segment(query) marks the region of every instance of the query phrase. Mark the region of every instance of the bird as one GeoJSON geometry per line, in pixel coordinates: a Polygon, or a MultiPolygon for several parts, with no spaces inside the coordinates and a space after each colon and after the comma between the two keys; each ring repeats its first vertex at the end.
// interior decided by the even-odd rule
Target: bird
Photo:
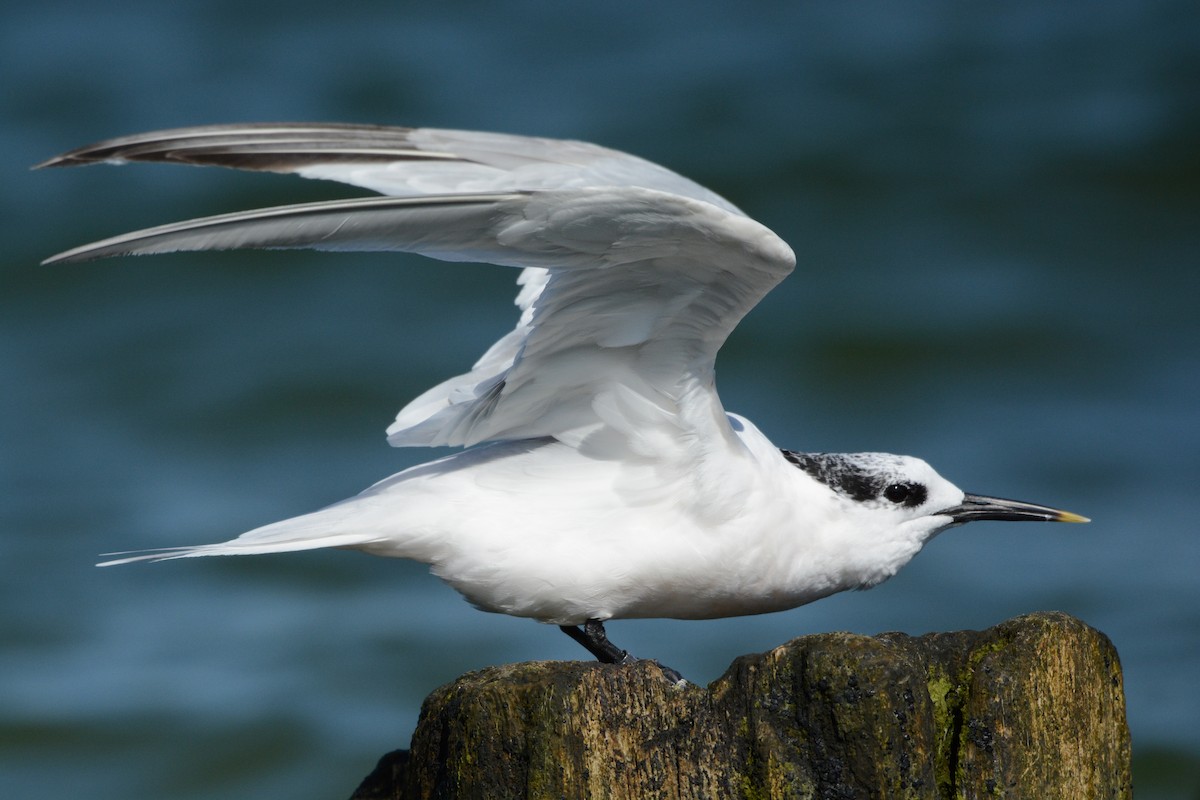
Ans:
{"type": "MultiPolygon", "coordinates": [[[[964,492],[917,457],[879,453],[812,453],[776,447],[750,420],[724,409],[715,386],[715,357],[733,328],[797,264],[794,252],[780,237],[716,193],[660,165],[620,151],[580,141],[483,132],[352,124],[254,123],[184,127],[106,140],[50,158],[37,167],[156,162],[292,174],[370,189],[376,195],[240,211],[143,229],[67,250],[42,263],[63,264],[117,256],[242,248],[412,252],[447,262],[482,262],[518,269],[517,323],[462,374],[436,385],[404,406],[386,432],[391,446],[457,446],[452,454],[399,472],[340,502],[215,543],[109,554],[102,567],[138,561],[342,548],[421,562],[478,608],[556,625],[603,663],[626,664],[639,660],[607,638],[606,621],[633,618],[709,619],[785,611],[845,590],[870,588],[890,578],[941,531],[976,520],[1087,522],[1081,515],[1041,505],[964,492]]],[[[681,674],[660,664],[667,679],[682,684],[681,674]]]]}

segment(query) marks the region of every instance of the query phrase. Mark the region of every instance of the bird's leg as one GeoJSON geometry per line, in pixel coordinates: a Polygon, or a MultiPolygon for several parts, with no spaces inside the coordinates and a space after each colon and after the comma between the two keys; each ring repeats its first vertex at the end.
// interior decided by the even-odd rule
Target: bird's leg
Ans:
{"type": "MultiPolygon", "coordinates": [[[[582,627],[567,625],[560,626],[561,630],[585,648],[601,662],[611,664],[630,664],[639,660],[624,650],[619,648],[609,640],[602,622],[596,619],[588,619],[582,627]]],[[[687,682],[678,671],[654,661],[669,681],[677,686],[687,682]]]]}
{"type": "Polygon", "coordinates": [[[560,626],[561,630],[585,648],[601,662],[612,664],[625,664],[632,663],[637,660],[626,651],[615,646],[608,638],[602,622],[596,619],[588,619],[583,627],[566,625],[560,626]]]}

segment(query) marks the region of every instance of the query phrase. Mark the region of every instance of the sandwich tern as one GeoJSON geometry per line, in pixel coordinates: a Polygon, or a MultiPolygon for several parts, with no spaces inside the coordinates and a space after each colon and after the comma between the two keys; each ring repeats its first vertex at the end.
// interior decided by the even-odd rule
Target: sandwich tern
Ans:
{"type": "Polygon", "coordinates": [[[971,520],[1088,521],[1079,515],[1035,504],[965,493],[917,458],[879,453],[805,453],[777,448],[749,421],[722,408],[714,383],[714,356],[738,321],[794,268],[794,253],[780,238],[720,196],[663,167],[625,153],[582,142],[467,131],[338,124],[237,124],[183,128],[107,140],[59,155],[38,167],[138,161],[220,166],[339,181],[383,195],[237,212],[149,228],[65,251],[44,263],[80,262],[109,256],[241,248],[289,248],[414,252],[445,261],[483,262],[520,268],[517,326],[488,349],[469,371],[431,388],[404,407],[386,433],[393,446],[459,446],[466,449],[386,478],[353,497],[314,512],[260,527],[227,542],[125,553],[102,564],[341,547],[421,562],[478,608],[556,624],[604,663],[636,660],[606,638],[605,620],[640,617],[702,619],[787,610],[843,590],[869,588],[893,576],[933,535],[971,520]]]}

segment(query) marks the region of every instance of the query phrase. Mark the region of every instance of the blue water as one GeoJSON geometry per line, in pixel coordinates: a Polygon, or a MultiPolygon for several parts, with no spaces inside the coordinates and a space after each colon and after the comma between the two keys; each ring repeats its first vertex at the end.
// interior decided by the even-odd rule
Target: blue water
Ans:
{"type": "Polygon", "coordinates": [[[752,418],[782,446],[812,450],[885,450],[922,456],[966,489],[1060,505],[1095,518],[1091,526],[975,525],[940,538],[889,584],[778,615],[711,622],[615,622],[609,630],[624,648],[661,658],[696,680],[714,679],[734,657],[808,632],[977,629],[1030,610],[1063,609],[1109,634],[1121,653],[1138,763],[1175,764],[1166,775],[1140,770],[1138,796],[1194,796],[1200,745],[1200,514],[1200,234],[1200,13],[1188,2],[925,4],[543,3],[44,2],[0,5],[0,218],[6,246],[0,276],[0,792],[2,797],[345,797],[384,751],[406,745],[425,694],[467,670],[514,660],[580,658],[580,649],[552,628],[477,612],[417,566],[340,552],[93,569],[98,552],[216,540],[341,498],[432,453],[387,448],[382,431],[403,402],[469,363],[512,322],[513,272],[388,255],[208,254],[39,269],[39,259],[85,241],[147,225],[246,207],[354,194],[353,190],[286,177],[152,166],[28,172],[29,164],[97,138],[177,125],[246,120],[334,120],[476,128],[590,139],[660,161],[713,187],[781,234],[796,249],[801,266],[736,332],[717,365],[726,406],[752,418]]]}

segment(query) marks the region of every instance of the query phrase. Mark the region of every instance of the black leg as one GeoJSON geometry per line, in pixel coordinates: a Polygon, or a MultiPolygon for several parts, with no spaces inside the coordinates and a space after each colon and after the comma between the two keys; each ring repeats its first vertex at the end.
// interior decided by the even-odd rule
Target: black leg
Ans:
{"type": "Polygon", "coordinates": [[[636,660],[625,651],[616,646],[608,640],[602,621],[589,618],[581,629],[579,626],[560,626],[561,630],[584,647],[601,662],[612,664],[631,663],[636,660]]]}
{"type": "MultiPolygon", "coordinates": [[[[582,627],[566,625],[560,626],[561,630],[585,648],[602,663],[615,664],[630,664],[638,660],[626,651],[619,648],[609,640],[602,622],[595,619],[588,619],[582,627]]],[[[686,682],[680,673],[655,661],[655,663],[671,683],[678,685],[686,682]]]]}

